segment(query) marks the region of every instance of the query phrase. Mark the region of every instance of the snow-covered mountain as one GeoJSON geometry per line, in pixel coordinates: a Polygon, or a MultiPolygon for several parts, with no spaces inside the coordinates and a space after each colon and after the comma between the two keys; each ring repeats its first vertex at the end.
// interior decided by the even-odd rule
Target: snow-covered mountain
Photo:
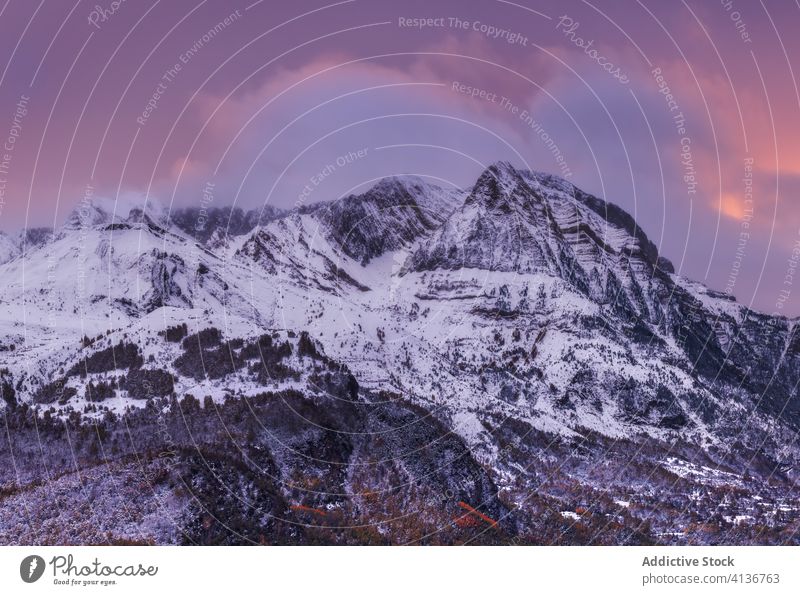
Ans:
{"type": "MultiPolygon", "coordinates": [[[[262,489],[270,522],[246,518],[247,542],[259,534],[275,542],[337,542],[557,542],[646,543],[694,539],[713,524],[718,542],[778,541],[798,522],[795,487],[800,423],[800,344],[796,321],[754,313],[726,296],[679,276],[629,214],[559,178],[498,163],[484,171],[470,190],[444,189],[413,175],[384,179],[364,193],[289,211],[220,209],[202,212],[98,200],[80,206],[49,239],[20,251],[19,244],[0,236],[0,349],[4,415],[26,436],[30,419],[68,420],[77,428],[100,423],[108,436],[138,424],[144,429],[166,422],[185,471],[204,498],[219,491],[183,448],[230,452],[230,459],[214,463],[237,482],[262,489]],[[375,533],[295,531],[292,515],[343,525],[371,525],[375,533]],[[210,416],[212,409],[236,430],[228,437],[210,416]],[[241,407],[250,407],[260,425],[250,426],[241,407]],[[416,511],[412,525],[390,521],[416,511]],[[470,508],[498,521],[493,526],[470,508]]],[[[167,437],[145,430],[141,436],[113,442],[120,475],[127,476],[125,453],[163,449],[167,437]]],[[[179,511],[194,542],[213,542],[199,512],[187,501],[179,511]]],[[[78,455],[87,470],[99,462],[103,443],[78,455]]],[[[152,529],[147,540],[181,541],[179,534],[152,529]]],[[[0,481],[23,487],[40,476],[31,471],[24,481],[6,473],[0,481]]],[[[54,422],[54,445],[66,437],[54,422]]],[[[1,453],[9,457],[16,447],[12,438],[1,453]]]]}
{"type": "Polygon", "coordinates": [[[19,248],[16,242],[6,234],[0,232],[0,264],[4,264],[17,256],[19,248]]]}
{"type": "Polygon", "coordinates": [[[275,207],[271,205],[265,205],[261,208],[244,211],[241,207],[232,207],[182,208],[171,211],[170,218],[172,224],[188,235],[201,243],[214,249],[220,249],[232,238],[251,232],[256,226],[265,224],[286,214],[284,210],[275,207]]]}
{"type": "Polygon", "coordinates": [[[4,264],[9,261],[35,249],[39,247],[51,239],[53,231],[52,228],[42,227],[36,227],[32,228],[26,228],[14,235],[10,236],[0,231],[0,264],[4,264]]]}

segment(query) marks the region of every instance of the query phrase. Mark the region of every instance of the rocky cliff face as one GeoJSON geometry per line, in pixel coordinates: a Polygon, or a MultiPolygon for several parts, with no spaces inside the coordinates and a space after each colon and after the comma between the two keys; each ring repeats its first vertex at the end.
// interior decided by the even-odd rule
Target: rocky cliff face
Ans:
{"type": "Polygon", "coordinates": [[[204,244],[218,249],[231,239],[249,233],[259,225],[263,225],[284,215],[286,212],[271,205],[265,205],[261,208],[248,210],[236,207],[182,208],[171,211],[170,216],[172,224],[189,236],[204,244]]]}
{"type": "MultiPolygon", "coordinates": [[[[485,171],[462,207],[410,255],[403,272],[476,270],[513,273],[522,281],[525,275],[544,273],[551,278],[561,280],[593,306],[601,320],[583,323],[603,325],[603,331],[621,344],[629,342],[659,353],[665,362],[677,353],[683,361],[683,371],[714,392],[729,395],[744,389],[753,396],[747,405],[779,417],[793,429],[798,427],[797,405],[800,401],[793,385],[798,363],[794,322],[779,318],[770,318],[737,305],[731,298],[675,276],[671,263],[658,255],[656,248],[630,216],[619,208],[587,194],[568,183],[546,175],[517,171],[508,164],[498,164],[485,171]]],[[[514,291],[507,288],[502,295],[506,316],[529,309],[529,286],[522,289],[517,307],[508,309],[514,291]]],[[[703,415],[710,414],[704,404],[703,415]]]]}
{"type": "Polygon", "coordinates": [[[628,213],[556,177],[498,163],[485,170],[470,191],[446,190],[415,177],[386,178],[361,195],[264,216],[225,208],[206,215],[211,231],[193,232],[194,213],[167,214],[159,207],[93,202],[40,244],[0,265],[1,412],[10,431],[0,448],[7,472],[0,479],[0,534],[13,543],[102,542],[109,539],[179,543],[772,543],[796,540],[800,354],[796,321],[755,313],[720,293],[680,277],[628,213]],[[112,514],[114,497],[100,466],[109,464],[130,493],[131,519],[112,514]],[[48,521],[46,477],[58,476],[63,518],[48,521]],[[84,519],[82,480],[91,483],[106,512],[84,519]],[[21,497],[41,504],[27,523],[12,520],[21,497]],[[80,521],[85,530],[76,535],[56,529],[80,521]],[[158,453],[173,452],[168,465],[158,453]]]}
{"type": "Polygon", "coordinates": [[[25,228],[18,233],[11,236],[0,232],[0,264],[3,264],[23,254],[34,250],[42,246],[51,239],[53,232],[52,228],[43,227],[25,228]]]}
{"type": "Polygon", "coordinates": [[[349,257],[365,265],[373,259],[386,253],[399,250],[432,231],[442,224],[463,199],[462,191],[448,191],[412,176],[385,178],[365,193],[357,196],[349,196],[329,204],[321,204],[313,209],[324,229],[349,257]]]}

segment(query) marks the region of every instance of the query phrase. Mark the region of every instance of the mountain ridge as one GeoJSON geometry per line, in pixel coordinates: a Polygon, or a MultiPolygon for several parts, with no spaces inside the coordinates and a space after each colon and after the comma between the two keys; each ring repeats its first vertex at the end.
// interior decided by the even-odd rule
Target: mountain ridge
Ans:
{"type": "MultiPolygon", "coordinates": [[[[360,524],[384,518],[374,502],[360,493],[420,484],[420,493],[402,488],[398,497],[428,511],[432,501],[445,500],[445,510],[419,513],[424,530],[462,518],[446,531],[450,539],[471,529],[459,501],[504,519],[495,538],[535,542],[537,532],[550,533],[537,517],[563,532],[584,521],[572,519],[577,507],[593,511],[596,524],[618,516],[604,492],[624,501],[637,497],[643,512],[623,517],[614,542],[663,543],[657,533],[701,534],[688,518],[731,529],[708,500],[728,493],[723,512],[733,518],[743,506],[771,538],[793,526],[777,512],[797,481],[800,451],[793,438],[800,429],[800,334],[795,321],[759,314],[698,283],[680,278],[629,214],[557,177],[498,163],[487,168],[470,190],[444,189],[415,177],[388,178],[357,195],[257,217],[234,209],[204,212],[211,232],[191,234],[198,213],[186,211],[176,221],[161,209],[93,208],[24,256],[0,265],[6,283],[0,290],[1,414],[26,433],[29,417],[102,426],[112,436],[127,422],[151,428],[157,411],[177,424],[185,408],[197,428],[216,427],[207,415],[218,408],[247,436],[242,438],[277,483],[259,486],[276,515],[294,514],[290,506],[323,507],[360,524]],[[266,433],[241,421],[242,408],[255,405],[271,430],[266,433]],[[344,439],[349,432],[378,432],[382,440],[344,439]],[[611,453],[615,474],[602,476],[603,453],[611,453]],[[297,489],[300,468],[316,478],[307,488],[297,489]],[[276,434],[304,454],[288,453],[276,434]],[[646,520],[658,528],[642,532],[636,526],[646,520]],[[309,486],[319,480],[327,486],[322,495],[309,486]],[[342,474],[319,462],[337,460],[342,474]],[[387,452],[386,465],[368,453],[387,452]],[[451,434],[445,450],[432,447],[451,434]],[[636,491],[650,480],[659,489],[636,491]],[[758,497],[772,506],[761,511],[758,497]]],[[[259,482],[257,470],[205,430],[200,436],[235,462],[218,462],[235,481],[259,482]]],[[[394,542],[426,534],[404,528],[393,535],[394,542]]],[[[279,524],[263,529],[279,540],[290,540],[279,524]]],[[[197,540],[208,539],[195,518],[189,526],[197,540]]],[[[174,428],[186,449],[192,437],[174,428]]],[[[148,448],[157,449],[159,437],[147,436],[148,448]]],[[[0,458],[14,451],[10,443],[0,449],[0,458]]],[[[83,465],[98,464],[87,450],[83,465]]],[[[201,484],[216,493],[204,475],[201,484]]]]}

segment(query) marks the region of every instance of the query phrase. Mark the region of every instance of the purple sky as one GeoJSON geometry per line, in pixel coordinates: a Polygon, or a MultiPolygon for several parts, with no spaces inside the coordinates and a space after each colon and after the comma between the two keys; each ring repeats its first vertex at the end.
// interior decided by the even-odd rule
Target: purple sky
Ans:
{"type": "Polygon", "coordinates": [[[291,206],[299,202],[331,199],[369,185],[376,177],[413,172],[443,184],[470,185],[485,165],[500,159],[566,176],[576,184],[629,210],[682,274],[735,294],[740,301],[771,313],[800,314],[800,287],[793,289],[792,249],[800,238],[800,98],[794,67],[800,52],[800,7],[787,1],[598,2],[415,1],[283,2],[172,0],[123,0],[114,11],[111,1],[13,0],[4,3],[0,17],[0,200],[0,229],[59,224],[91,185],[94,195],[146,194],[168,205],[200,205],[208,182],[213,184],[214,204],[291,206]],[[421,18],[432,19],[424,29],[400,25],[421,18]],[[669,87],[673,101],[660,91],[659,82],[669,87]]]}

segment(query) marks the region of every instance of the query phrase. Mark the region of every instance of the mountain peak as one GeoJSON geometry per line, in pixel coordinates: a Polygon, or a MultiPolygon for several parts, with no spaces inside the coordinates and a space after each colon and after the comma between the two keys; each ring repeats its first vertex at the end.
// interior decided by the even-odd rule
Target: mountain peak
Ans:
{"type": "Polygon", "coordinates": [[[386,252],[399,249],[434,230],[456,209],[463,199],[463,192],[459,189],[446,189],[431,183],[416,175],[403,175],[383,178],[362,194],[348,196],[339,200],[314,206],[313,212],[326,228],[328,236],[341,246],[346,254],[365,265],[374,258],[386,252]]]}
{"type": "Polygon", "coordinates": [[[443,190],[441,186],[426,179],[425,177],[414,174],[402,174],[384,177],[379,180],[366,191],[358,196],[362,197],[369,196],[373,193],[395,193],[400,192],[414,196],[422,196],[443,190]]]}
{"type": "Polygon", "coordinates": [[[421,176],[414,174],[400,174],[398,175],[393,175],[382,178],[375,183],[367,192],[371,190],[375,190],[397,188],[409,189],[410,188],[423,188],[436,185],[430,183],[421,176]]]}
{"type": "Polygon", "coordinates": [[[509,161],[505,160],[499,160],[490,164],[484,171],[492,171],[496,175],[515,175],[518,173],[518,169],[509,161]]]}
{"type": "Polygon", "coordinates": [[[515,190],[519,185],[525,183],[519,171],[506,161],[498,161],[486,168],[477,179],[468,200],[486,203],[490,205],[509,199],[513,196],[521,196],[515,190]]]}
{"type": "Polygon", "coordinates": [[[166,209],[158,201],[145,195],[135,194],[127,194],[114,197],[94,196],[84,198],[69,214],[64,224],[65,229],[75,229],[127,222],[139,222],[145,217],[159,224],[165,224],[168,218],[166,209]]]}
{"type": "MultiPolygon", "coordinates": [[[[664,273],[656,250],[628,213],[557,178],[499,163],[488,166],[464,203],[465,192],[440,188],[414,176],[395,176],[341,200],[304,207],[259,226],[269,214],[226,207],[174,212],[172,226],[186,233],[165,233],[151,221],[160,214],[151,201],[98,199],[81,204],[68,231],[0,267],[0,413],[11,437],[0,449],[0,483],[14,487],[0,498],[0,541],[35,539],[52,503],[51,493],[35,494],[48,478],[39,473],[41,459],[53,463],[72,517],[88,482],[104,510],[115,510],[104,466],[98,473],[97,441],[71,443],[67,431],[101,424],[112,472],[139,481],[142,468],[133,454],[175,451],[173,474],[183,483],[162,478],[163,462],[144,461],[181,517],[173,532],[192,543],[227,540],[217,522],[210,532],[203,519],[211,513],[251,537],[283,544],[281,519],[330,510],[350,526],[384,522],[380,541],[404,543],[427,528],[454,529],[436,540],[458,542],[476,537],[476,524],[449,523],[480,507],[479,519],[500,519],[490,537],[519,543],[574,526],[579,502],[585,522],[605,525],[606,513],[620,522],[602,538],[656,544],[663,534],[702,539],[760,535],[772,543],[797,527],[794,502],[800,449],[794,439],[800,429],[800,325],[785,318],[756,314],[719,293],[664,273]],[[228,498],[198,460],[193,435],[185,429],[196,427],[214,466],[213,472],[263,509],[252,514],[228,498]],[[366,493],[391,493],[389,505],[430,512],[394,532],[381,499],[365,498],[366,493]],[[43,512],[21,534],[17,510],[32,493],[43,512]],[[283,489],[297,477],[315,477],[314,490],[283,489]],[[225,437],[247,437],[239,458],[225,437]],[[609,492],[598,502],[598,478],[609,478],[609,492]],[[562,467],[571,463],[543,489],[541,479],[562,467]],[[427,506],[434,495],[450,493],[437,507],[427,506]],[[38,418],[49,439],[38,441],[38,418]],[[207,238],[202,249],[186,236],[207,238]],[[200,488],[196,496],[175,482],[200,488]],[[262,482],[265,467],[276,481],[262,482]],[[224,422],[234,434],[217,432],[224,422]],[[227,244],[226,234],[244,236],[227,244]]],[[[123,518],[117,526],[102,522],[92,541],[129,536],[152,539],[123,518]]],[[[362,539],[361,533],[304,532],[296,522],[290,537],[314,543],[331,534],[345,544],[362,539]]],[[[150,501],[134,503],[147,531],[167,525],[149,520],[150,501]]],[[[0,234],[0,252],[18,249],[15,238],[0,234]]],[[[48,233],[30,231],[28,245],[48,233]]]]}
{"type": "Polygon", "coordinates": [[[631,216],[617,206],[585,193],[568,182],[556,176],[518,169],[508,162],[500,161],[489,166],[483,171],[464,204],[413,253],[406,266],[406,271],[451,270],[464,268],[521,273],[545,272],[568,281],[581,291],[603,300],[616,282],[625,279],[631,280],[632,302],[636,296],[636,281],[631,279],[631,268],[641,271],[645,278],[656,270],[670,272],[672,267],[665,259],[659,259],[657,250],[631,216]]]}

